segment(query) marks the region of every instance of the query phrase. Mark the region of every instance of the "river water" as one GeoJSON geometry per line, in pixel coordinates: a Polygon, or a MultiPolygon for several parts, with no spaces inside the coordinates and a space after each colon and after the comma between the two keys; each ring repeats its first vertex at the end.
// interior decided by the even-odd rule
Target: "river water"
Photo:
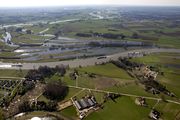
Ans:
{"type": "MultiPolygon", "coordinates": [[[[51,47],[53,48],[51,49],[35,49],[31,48],[25,49],[18,49],[12,52],[19,53],[23,53],[20,55],[15,56],[17,57],[26,56],[26,58],[20,59],[17,60],[32,61],[34,61],[44,59],[49,59],[50,57],[50,55],[64,53],[71,52],[76,52],[75,54],[65,55],[67,54],[57,56],[57,55],[52,58],[61,58],[72,57],[87,56],[100,55],[111,54],[125,51],[125,49],[121,48],[116,49],[111,47],[102,48],[100,47],[89,47],[88,43],[89,44],[91,42],[99,42],[101,45],[106,44],[131,44],[135,46],[130,47],[130,49],[144,48],[142,47],[144,46],[139,46],[137,47],[136,45],[141,45],[146,44],[148,43],[132,41],[124,40],[115,41],[107,40],[86,40],[78,39],[63,37],[58,37],[58,38],[54,40],[49,40],[52,42],[48,43],[43,43],[42,47],[43,46],[46,46],[51,47]],[[39,57],[42,55],[49,55],[48,57],[39,57]],[[68,46],[72,46],[73,47],[68,47],[68,46]],[[55,46],[53,47],[51,46],[55,46]]],[[[144,47],[155,47],[154,45],[150,44],[149,45],[144,47]]],[[[55,35],[46,34],[42,36],[53,36],[55,35]]]]}

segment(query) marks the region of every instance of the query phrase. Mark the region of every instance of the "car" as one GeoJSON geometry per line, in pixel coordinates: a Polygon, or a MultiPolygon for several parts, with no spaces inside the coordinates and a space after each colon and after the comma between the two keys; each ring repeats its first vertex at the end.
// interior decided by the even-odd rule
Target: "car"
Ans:
{"type": "Polygon", "coordinates": [[[81,119],[83,119],[85,116],[85,114],[82,114],[78,117],[81,119]]]}
{"type": "Polygon", "coordinates": [[[157,120],[157,119],[154,115],[152,118],[156,120],[157,120]]]}
{"type": "Polygon", "coordinates": [[[97,59],[100,59],[107,58],[107,56],[103,56],[101,57],[97,57],[97,59]]]}

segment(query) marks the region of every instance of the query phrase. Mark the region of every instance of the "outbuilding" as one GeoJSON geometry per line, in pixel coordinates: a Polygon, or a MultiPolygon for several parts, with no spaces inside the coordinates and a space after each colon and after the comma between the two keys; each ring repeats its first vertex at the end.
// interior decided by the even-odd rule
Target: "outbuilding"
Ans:
{"type": "Polygon", "coordinates": [[[90,99],[88,99],[88,103],[92,106],[94,105],[94,102],[90,99]]]}
{"type": "Polygon", "coordinates": [[[87,100],[83,99],[81,99],[80,102],[83,108],[87,108],[91,106],[90,105],[87,100]]]}
{"type": "Polygon", "coordinates": [[[75,104],[79,110],[82,110],[83,108],[79,101],[77,99],[75,102],[74,100],[75,104]]]}

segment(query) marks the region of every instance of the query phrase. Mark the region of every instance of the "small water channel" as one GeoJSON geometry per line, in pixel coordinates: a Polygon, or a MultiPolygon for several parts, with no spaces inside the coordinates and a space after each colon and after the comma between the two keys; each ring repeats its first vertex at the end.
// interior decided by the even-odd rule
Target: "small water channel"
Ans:
{"type": "Polygon", "coordinates": [[[176,58],[180,58],[180,56],[161,56],[159,57],[163,57],[176,58]]]}
{"type": "MultiPolygon", "coordinates": [[[[40,112],[50,112],[48,111],[40,110],[42,111],[32,111],[20,113],[5,120],[11,120],[11,119],[20,117],[26,114],[28,115],[30,113],[36,113],[38,114],[34,116],[30,119],[28,120],[59,120],[56,118],[51,116],[41,117],[37,117],[39,112],[40,115],[40,112]]],[[[59,115],[67,120],[73,120],[73,119],[59,112],[53,111],[55,112],[51,112],[56,114],[59,115]]]]}
{"type": "Polygon", "coordinates": [[[168,66],[169,67],[180,68],[180,65],[167,64],[162,63],[161,65],[168,66]]]}

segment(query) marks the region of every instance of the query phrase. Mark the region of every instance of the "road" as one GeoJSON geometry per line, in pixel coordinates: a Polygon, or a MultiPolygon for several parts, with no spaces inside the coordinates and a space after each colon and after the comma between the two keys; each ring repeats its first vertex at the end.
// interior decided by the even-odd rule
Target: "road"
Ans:
{"type": "MultiPolygon", "coordinates": [[[[158,98],[148,97],[144,96],[134,95],[129,94],[119,93],[107,91],[98,90],[86,88],[78,87],[72,86],[68,86],[72,88],[82,89],[82,91],[81,91],[74,96],[76,96],[84,90],[89,90],[97,92],[108,93],[119,94],[124,96],[128,96],[132,97],[130,96],[135,97],[143,97],[143,98],[155,100],[162,101],[162,99],[158,98]]],[[[167,102],[176,103],[174,104],[179,104],[180,106],[180,102],[178,102],[170,100],[166,100],[167,102]]]]}
{"type": "MultiPolygon", "coordinates": [[[[162,49],[154,48],[152,49],[138,49],[134,50],[126,51],[123,52],[110,55],[108,55],[108,57],[104,59],[97,59],[97,57],[85,59],[78,59],[66,61],[49,62],[39,63],[23,63],[23,67],[20,68],[25,69],[34,69],[34,67],[37,68],[40,66],[46,66],[44,65],[51,67],[56,67],[54,66],[62,64],[65,65],[69,65],[70,68],[77,67],[80,65],[84,67],[85,66],[91,65],[95,65],[95,62],[100,63],[109,61],[110,59],[113,60],[117,60],[119,56],[126,57],[124,56],[128,56],[128,53],[131,52],[144,52],[148,54],[150,53],[159,52],[176,52],[180,53],[180,49],[162,49]]],[[[19,67],[8,67],[10,68],[1,67],[1,69],[19,69],[19,67]]],[[[8,64],[8,65],[12,63],[1,63],[1,65],[5,65],[8,64]]],[[[136,57],[141,57],[142,55],[143,54],[139,55],[136,57]]]]}

